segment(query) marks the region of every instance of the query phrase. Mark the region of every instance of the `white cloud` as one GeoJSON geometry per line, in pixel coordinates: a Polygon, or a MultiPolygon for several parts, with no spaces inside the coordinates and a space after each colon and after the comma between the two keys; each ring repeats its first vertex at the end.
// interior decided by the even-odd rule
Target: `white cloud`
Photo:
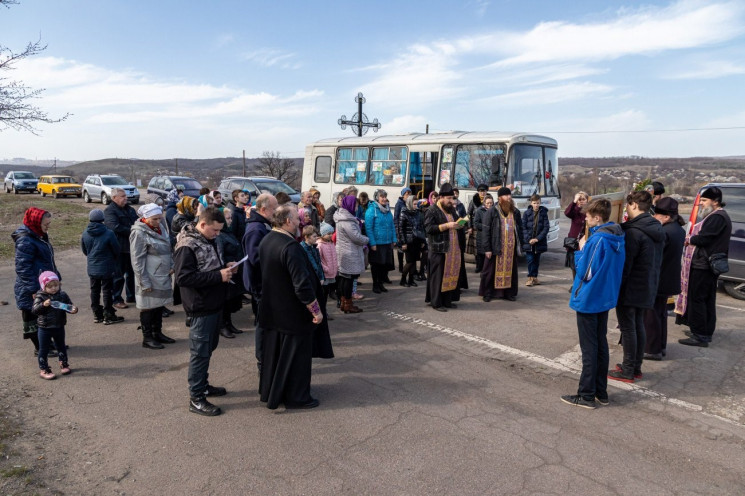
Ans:
{"type": "Polygon", "coordinates": [[[594,96],[607,94],[613,90],[611,86],[588,82],[580,82],[561,85],[545,87],[538,87],[501,94],[493,97],[480,100],[485,103],[493,103],[505,106],[518,106],[522,107],[532,105],[543,105],[583,99],[594,96]]]}
{"type": "Polygon", "coordinates": [[[383,134],[406,134],[416,132],[425,132],[428,122],[426,117],[418,115],[404,115],[395,117],[389,121],[382,124],[383,134]]]}
{"type": "Polygon", "coordinates": [[[706,61],[681,71],[663,75],[663,79],[715,79],[735,75],[745,74],[745,65],[737,64],[730,61],[720,60],[706,61]]]}
{"type": "Polygon", "coordinates": [[[243,54],[243,60],[252,61],[264,67],[279,67],[283,69],[297,69],[303,65],[298,62],[294,62],[293,60],[296,56],[296,54],[282,50],[270,48],[262,48],[243,54]]]}

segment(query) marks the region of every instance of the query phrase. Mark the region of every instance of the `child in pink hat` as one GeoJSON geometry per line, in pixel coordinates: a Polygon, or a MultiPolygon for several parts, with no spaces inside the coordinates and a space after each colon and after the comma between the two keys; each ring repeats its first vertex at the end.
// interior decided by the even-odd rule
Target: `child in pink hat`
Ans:
{"type": "Polygon", "coordinates": [[[65,340],[66,313],[76,314],[79,310],[72,303],[69,297],[61,288],[59,278],[56,273],[49,271],[41,272],[39,277],[40,291],[36,293],[32,308],[32,313],[37,316],[37,323],[39,346],[38,360],[41,377],[47,380],[55,379],[56,375],[52,371],[47,362],[47,354],[53,340],[58,353],[60,371],[63,376],[71,372],[68,363],[65,340]]]}

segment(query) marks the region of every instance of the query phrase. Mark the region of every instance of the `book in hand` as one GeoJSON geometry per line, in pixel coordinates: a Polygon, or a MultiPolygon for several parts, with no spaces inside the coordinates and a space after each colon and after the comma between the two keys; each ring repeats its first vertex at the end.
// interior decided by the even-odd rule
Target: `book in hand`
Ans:
{"type": "Polygon", "coordinates": [[[456,221],[458,225],[459,228],[461,228],[467,225],[469,220],[467,216],[461,218],[456,221]]]}

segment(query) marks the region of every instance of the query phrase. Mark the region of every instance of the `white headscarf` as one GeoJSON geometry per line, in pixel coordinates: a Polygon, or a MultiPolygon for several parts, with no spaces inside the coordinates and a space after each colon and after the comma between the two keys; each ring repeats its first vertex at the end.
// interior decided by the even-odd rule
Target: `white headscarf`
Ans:
{"type": "Polygon", "coordinates": [[[140,217],[144,218],[148,218],[153,216],[162,214],[163,212],[161,207],[154,203],[148,203],[139,208],[137,212],[140,217]]]}

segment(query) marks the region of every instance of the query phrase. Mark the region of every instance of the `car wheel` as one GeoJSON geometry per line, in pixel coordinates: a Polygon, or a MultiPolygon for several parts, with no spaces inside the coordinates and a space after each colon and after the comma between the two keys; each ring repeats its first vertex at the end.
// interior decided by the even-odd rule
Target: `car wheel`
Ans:
{"type": "Polygon", "coordinates": [[[56,190],[53,190],[52,193],[53,198],[58,199],[60,195],[58,193],[56,190]]]}
{"type": "Polygon", "coordinates": [[[5,185],[4,185],[4,189],[7,195],[7,193],[11,193],[10,192],[6,183],[5,185]]]}
{"type": "Polygon", "coordinates": [[[734,298],[741,300],[745,300],[745,283],[741,282],[727,281],[723,281],[724,288],[727,293],[734,298]]]}
{"type": "Polygon", "coordinates": [[[18,192],[17,188],[13,187],[12,186],[12,190],[14,194],[18,194],[18,192]]]}
{"type": "Polygon", "coordinates": [[[109,197],[105,194],[107,193],[102,193],[101,196],[101,201],[103,205],[108,205],[110,201],[109,197]]]}
{"type": "Polygon", "coordinates": [[[139,199],[137,200],[133,200],[131,203],[135,205],[139,204],[139,199]]]}
{"type": "Polygon", "coordinates": [[[91,203],[91,199],[89,195],[87,189],[83,194],[85,204],[86,203],[91,203]]]}
{"type": "Polygon", "coordinates": [[[77,194],[77,196],[76,194],[77,198],[82,198],[82,194],[77,194]]]}

